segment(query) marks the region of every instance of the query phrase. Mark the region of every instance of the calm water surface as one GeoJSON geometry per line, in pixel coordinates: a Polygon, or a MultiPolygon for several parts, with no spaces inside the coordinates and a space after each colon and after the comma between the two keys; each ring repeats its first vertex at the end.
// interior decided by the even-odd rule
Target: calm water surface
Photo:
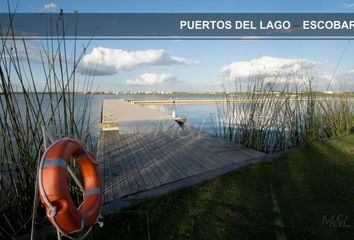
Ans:
{"type": "MultiPolygon", "coordinates": [[[[193,95],[189,94],[179,95],[136,95],[130,95],[126,94],[124,95],[95,94],[91,95],[75,95],[75,113],[78,117],[84,111],[89,111],[85,113],[90,113],[90,126],[91,134],[95,141],[99,138],[100,130],[99,125],[101,114],[102,103],[104,99],[124,99],[128,100],[145,99],[204,99],[208,98],[210,99],[221,98],[224,96],[218,95],[193,95]],[[88,109],[84,109],[87,97],[91,97],[91,107],[88,109]]],[[[174,110],[177,116],[187,118],[187,124],[199,129],[212,133],[213,133],[210,122],[210,116],[216,112],[216,104],[193,104],[149,105],[146,106],[172,114],[174,110]]],[[[50,117],[50,98],[48,94],[39,96],[40,100],[43,97],[42,109],[44,112],[45,117],[50,117]]],[[[18,104],[21,112],[26,113],[26,106],[24,96],[21,94],[16,95],[18,104]]],[[[30,100],[36,102],[35,95],[31,95],[34,99],[30,100]]],[[[0,98],[4,98],[4,96],[0,94],[0,98]]],[[[60,107],[58,111],[63,111],[60,107]]]]}
{"type": "Polygon", "coordinates": [[[174,111],[177,117],[183,117],[187,118],[187,124],[195,128],[214,134],[214,130],[211,123],[212,119],[211,120],[211,115],[215,115],[217,111],[216,103],[204,103],[202,104],[168,104],[156,105],[145,105],[151,108],[171,114],[174,111]]]}
{"type": "MultiPolygon", "coordinates": [[[[153,95],[155,94],[147,95],[132,95],[124,94],[122,95],[96,94],[91,96],[92,102],[90,109],[83,109],[85,100],[89,95],[75,95],[75,112],[78,114],[83,111],[89,111],[90,115],[90,126],[91,134],[95,141],[98,139],[100,132],[99,125],[101,114],[102,103],[104,99],[124,99],[128,100],[145,99],[203,99],[209,98],[210,99],[224,98],[222,95],[212,95],[208,94],[202,95],[201,94],[195,95],[190,94],[178,95],[153,95]]],[[[148,107],[172,114],[174,111],[177,117],[183,117],[187,118],[187,124],[193,127],[213,134],[215,133],[211,123],[212,119],[211,118],[212,115],[216,116],[217,110],[217,104],[213,103],[204,103],[202,104],[159,104],[145,105],[148,107]]],[[[23,95],[19,94],[18,99],[19,106],[25,110],[25,105],[23,95]]],[[[48,108],[50,100],[48,95],[45,95],[43,109],[48,108]]],[[[5,96],[1,95],[2,99],[5,96]]]]}
{"type": "MultiPolygon", "coordinates": [[[[173,110],[177,116],[187,118],[187,124],[198,129],[201,129],[212,134],[215,133],[210,122],[211,118],[211,114],[216,114],[216,104],[212,103],[205,103],[201,104],[162,104],[144,105],[154,109],[172,114],[173,110]]],[[[99,124],[102,102],[105,99],[132,99],[130,100],[139,99],[176,99],[174,98],[189,99],[222,98],[222,96],[214,95],[94,95],[92,101],[91,114],[93,123],[92,126],[97,126],[97,130],[94,131],[95,135],[99,135],[98,122],[99,124]]]]}

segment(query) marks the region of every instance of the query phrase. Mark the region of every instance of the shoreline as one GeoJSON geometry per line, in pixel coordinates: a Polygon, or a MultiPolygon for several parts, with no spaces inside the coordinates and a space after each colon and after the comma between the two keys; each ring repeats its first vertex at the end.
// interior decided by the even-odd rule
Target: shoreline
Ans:
{"type": "MultiPolygon", "coordinates": [[[[205,99],[128,99],[126,100],[130,102],[136,104],[148,105],[151,104],[201,104],[206,103],[204,104],[213,103],[223,103],[227,102],[240,103],[252,103],[252,99],[237,98],[225,99],[227,98],[219,99],[215,99],[209,98],[211,99],[207,99],[203,98],[205,99]]],[[[265,102],[269,101],[273,101],[272,102],[285,100],[287,98],[281,97],[277,98],[265,98],[261,100],[265,102]]],[[[305,101],[308,99],[298,98],[300,99],[295,98],[291,98],[288,100],[293,101],[305,101]]],[[[328,98],[322,97],[316,99],[316,101],[330,100],[328,98]]],[[[334,98],[330,101],[341,100],[341,97],[332,97],[334,98]]],[[[349,97],[352,98],[347,100],[354,103],[354,96],[353,98],[349,97]]]]}

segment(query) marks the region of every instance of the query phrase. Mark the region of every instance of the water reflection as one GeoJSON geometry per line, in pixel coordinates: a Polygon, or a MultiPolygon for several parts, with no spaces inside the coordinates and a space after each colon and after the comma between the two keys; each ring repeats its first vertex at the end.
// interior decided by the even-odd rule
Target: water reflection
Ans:
{"type": "Polygon", "coordinates": [[[145,105],[151,108],[161,111],[166,112],[172,115],[173,111],[174,111],[177,117],[183,117],[187,118],[187,124],[193,127],[207,132],[214,135],[215,131],[211,124],[211,115],[216,116],[217,110],[217,105],[214,103],[208,103],[206,104],[177,104],[145,105]]]}

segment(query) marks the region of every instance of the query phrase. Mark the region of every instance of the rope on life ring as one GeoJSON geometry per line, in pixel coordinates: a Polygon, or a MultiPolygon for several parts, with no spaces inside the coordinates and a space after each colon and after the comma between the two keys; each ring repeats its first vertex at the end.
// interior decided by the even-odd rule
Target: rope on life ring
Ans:
{"type": "Polygon", "coordinates": [[[61,235],[71,238],[68,234],[71,234],[85,230],[90,230],[92,226],[97,222],[101,227],[103,223],[99,221],[103,198],[102,197],[102,184],[97,167],[97,163],[93,154],[89,152],[86,144],[82,141],[68,138],[64,138],[54,142],[46,149],[39,164],[38,177],[38,181],[39,193],[42,204],[45,206],[48,219],[61,235]],[[77,209],[71,197],[68,186],[67,177],[68,171],[83,192],[83,201],[77,209]],[[84,186],[82,186],[79,180],[73,173],[68,163],[73,157],[80,168],[84,181],[84,186]]]}

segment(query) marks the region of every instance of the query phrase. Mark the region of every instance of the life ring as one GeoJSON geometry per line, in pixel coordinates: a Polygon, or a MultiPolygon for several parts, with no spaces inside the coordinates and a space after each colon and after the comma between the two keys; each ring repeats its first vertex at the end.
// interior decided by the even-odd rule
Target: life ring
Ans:
{"type": "Polygon", "coordinates": [[[87,146],[84,142],[77,140],[66,138],[55,142],[46,150],[41,159],[39,170],[39,191],[41,201],[45,207],[47,217],[54,226],[63,234],[69,234],[88,229],[97,221],[101,211],[102,203],[102,185],[94,155],[87,151],[87,146]],[[80,169],[84,180],[84,191],[82,204],[77,208],[72,199],[69,191],[67,178],[68,174],[67,167],[70,158],[74,158],[80,169]]]}

